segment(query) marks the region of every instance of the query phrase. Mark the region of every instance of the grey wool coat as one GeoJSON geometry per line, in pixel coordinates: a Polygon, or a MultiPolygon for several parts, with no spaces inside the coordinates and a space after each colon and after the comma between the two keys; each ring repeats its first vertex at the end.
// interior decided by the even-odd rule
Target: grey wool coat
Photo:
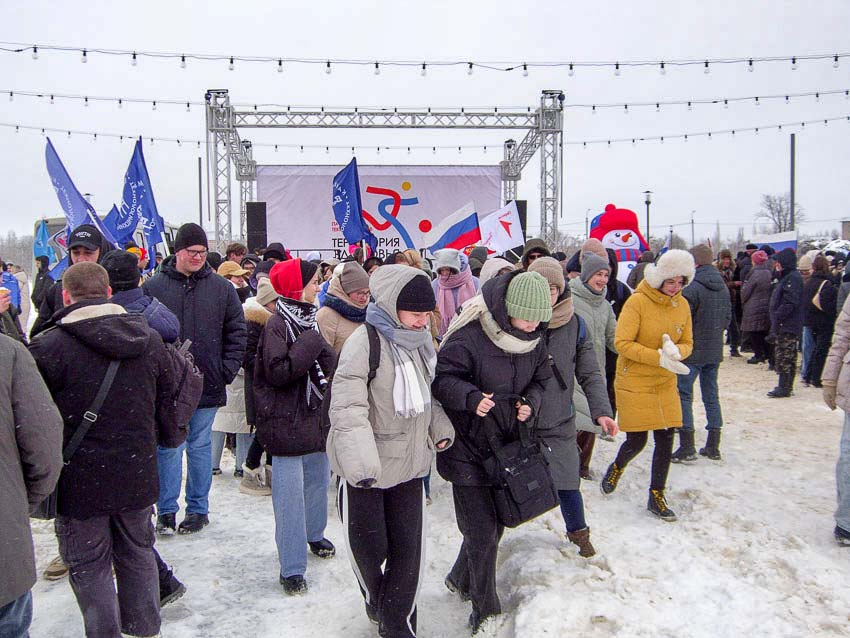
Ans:
{"type": "Polygon", "coordinates": [[[52,492],[58,480],[62,466],[63,421],[40,374],[32,357],[23,345],[5,336],[0,335],[0,471],[0,592],[0,608],[25,594],[36,582],[35,560],[29,520],[29,513],[52,492]]]}
{"type": "MultiPolygon", "coordinates": [[[[353,486],[365,479],[375,479],[373,487],[386,489],[413,479],[425,477],[429,473],[436,444],[445,438],[449,441],[446,450],[454,440],[454,430],[440,403],[434,398],[422,414],[407,418],[396,415],[393,398],[395,375],[394,361],[389,341],[379,332],[381,347],[379,366],[371,383],[367,386],[370,347],[366,326],[360,325],[344,342],[333,381],[330,411],[331,426],[326,448],[332,470],[353,486]]],[[[425,276],[423,272],[407,266],[393,265],[379,268],[370,280],[370,288],[377,305],[391,316],[398,326],[396,302],[401,289],[415,276],[425,276]]],[[[425,365],[415,357],[418,365],[425,365]]]]}
{"type": "Polygon", "coordinates": [[[601,416],[614,417],[608,398],[604,373],[600,372],[595,351],[591,341],[581,326],[585,321],[575,314],[563,326],[547,329],[546,341],[554,376],[546,386],[536,429],[544,441],[543,451],[547,458],[556,489],[561,490],[579,490],[579,456],[576,440],[576,411],[573,400],[576,379],[588,401],[590,416],[594,422],[601,416]]]}

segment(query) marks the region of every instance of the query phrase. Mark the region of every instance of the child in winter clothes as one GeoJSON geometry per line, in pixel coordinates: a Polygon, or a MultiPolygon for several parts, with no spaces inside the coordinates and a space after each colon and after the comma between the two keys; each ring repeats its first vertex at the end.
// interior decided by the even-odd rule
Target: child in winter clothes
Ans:
{"type": "Polygon", "coordinates": [[[615,381],[619,428],[627,433],[627,438],[601,481],[601,490],[607,495],[614,491],[627,464],[640,453],[646,444],[649,431],[653,431],[655,443],[652,465],[648,510],[665,521],[676,521],[675,513],[667,506],[664,491],[671,461],[674,429],[682,426],[682,411],[677,388],[677,374],[689,374],[689,368],[680,362],[693,351],[692,321],[689,306],[681,291],[694,278],[694,261],[689,252],[673,249],[663,254],[656,264],[647,264],[643,280],[625,305],[619,319],[615,335],[615,344],[619,357],[615,381]]]}
{"type": "Polygon", "coordinates": [[[457,524],[464,538],[458,557],[445,582],[449,589],[472,601],[470,624],[474,633],[489,617],[502,613],[495,579],[498,545],[504,528],[496,515],[494,499],[495,479],[485,470],[484,461],[492,455],[489,432],[500,438],[503,445],[519,438],[519,428],[542,409],[545,385],[552,375],[545,347],[545,324],[552,316],[548,283],[540,274],[516,271],[490,280],[482,287],[482,294],[468,301],[453,322],[440,348],[433,390],[455,427],[456,439],[451,449],[437,456],[437,469],[441,476],[452,484],[457,524]]]}
{"type": "Polygon", "coordinates": [[[376,300],[367,307],[366,323],[377,331],[380,347],[379,364],[373,380],[369,381],[370,340],[366,326],[357,328],[344,344],[334,379],[330,410],[331,426],[327,449],[334,472],[344,479],[339,488],[339,506],[354,571],[365,600],[367,616],[378,624],[381,637],[408,637],[416,635],[416,600],[424,564],[424,498],[423,479],[430,469],[432,449],[445,450],[454,438],[453,429],[440,404],[430,398],[436,355],[427,325],[435,302],[429,279],[422,271],[403,265],[389,265],[376,270],[369,284],[376,300]]]}
{"type": "Polygon", "coordinates": [[[580,556],[589,557],[595,555],[595,551],[590,541],[590,530],[585,521],[583,501],[580,490],[579,453],[576,443],[576,412],[573,402],[573,393],[576,377],[582,387],[594,421],[600,425],[607,434],[615,435],[618,430],[612,418],[613,412],[608,401],[605,380],[599,367],[592,340],[588,336],[584,320],[575,313],[570,288],[566,283],[561,265],[553,257],[541,257],[531,263],[528,270],[543,275],[548,282],[553,313],[547,328],[545,339],[555,379],[547,384],[537,428],[545,443],[544,450],[558,494],[569,540],[580,547],[580,556]]]}
{"type": "Polygon", "coordinates": [[[306,592],[307,547],[321,558],[331,558],[335,552],[333,544],[323,536],[327,521],[327,495],[330,473],[321,423],[321,405],[329,376],[333,373],[336,355],[319,333],[315,320],[317,309],[314,303],[319,286],[317,264],[292,258],[275,264],[270,273],[270,281],[280,297],[277,301],[275,314],[269,319],[260,336],[254,373],[254,390],[257,436],[264,447],[273,456],[272,495],[276,526],[276,539],[280,563],[280,581],[288,595],[306,592]]]}

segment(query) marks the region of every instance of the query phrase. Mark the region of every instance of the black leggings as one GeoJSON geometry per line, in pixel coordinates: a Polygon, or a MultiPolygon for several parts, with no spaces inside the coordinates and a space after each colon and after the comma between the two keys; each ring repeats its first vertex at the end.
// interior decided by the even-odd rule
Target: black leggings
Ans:
{"type": "MultiPolygon", "coordinates": [[[[655,444],[653,453],[650,489],[657,490],[664,490],[670,466],[674,437],[674,428],[667,429],[653,430],[655,444]]],[[[645,447],[648,437],[648,431],[628,432],[625,441],[619,449],[615,462],[620,469],[625,468],[645,447]]]]}

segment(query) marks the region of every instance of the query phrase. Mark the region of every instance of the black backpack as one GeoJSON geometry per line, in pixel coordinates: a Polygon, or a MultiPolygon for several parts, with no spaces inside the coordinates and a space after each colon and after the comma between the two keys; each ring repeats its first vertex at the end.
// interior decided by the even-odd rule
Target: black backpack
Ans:
{"type": "MultiPolygon", "coordinates": [[[[375,376],[380,363],[381,347],[379,335],[377,329],[371,324],[366,321],[365,325],[367,333],[369,345],[369,367],[367,379],[367,390],[375,376]]],[[[327,387],[323,397],[321,408],[321,423],[323,438],[326,442],[331,425],[329,414],[332,392],[333,381],[331,380],[327,387]]]]}
{"type": "Polygon", "coordinates": [[[186,340],[181,343],[178,341],[174,343],[165,343],[165,349],[177,382],[177,389],[173,396],[165,399],[171,404],[178,426],[184,429],[188,428],[189,421],[194,413],[201,398],[203,391],[204,376],[195,363],[193,355],[188,351],[192,341],[186,340]]]}

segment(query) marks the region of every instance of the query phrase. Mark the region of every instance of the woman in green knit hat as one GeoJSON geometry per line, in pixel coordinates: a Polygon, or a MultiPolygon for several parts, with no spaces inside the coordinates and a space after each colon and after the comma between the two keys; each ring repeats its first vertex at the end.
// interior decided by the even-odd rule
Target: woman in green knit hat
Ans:
{"type": "Polygon", "coordinates": [[[464,538],[456,562],[445,580],[446,587],[472,603],[471,626],[474,633],[491,617],[501,613],[495,578],[497,550],[504,527],[497,518],[494,502],[495,483],[482,463],[492,455],[489,439],[496,436],[502,445],[518,440],[520,427],[533,420],[541,408],[545,381],[551,376],[544,336],[552,311],[548,281],[539,274],[532,272],[512,272],[487,281],[482,287],[481,294],[467,301],[450,325],[440,348],[432,390],[451,420],[456,432],[455,445],[437,456],[437,472],[452,485],[457,524],[464,538]]]}

